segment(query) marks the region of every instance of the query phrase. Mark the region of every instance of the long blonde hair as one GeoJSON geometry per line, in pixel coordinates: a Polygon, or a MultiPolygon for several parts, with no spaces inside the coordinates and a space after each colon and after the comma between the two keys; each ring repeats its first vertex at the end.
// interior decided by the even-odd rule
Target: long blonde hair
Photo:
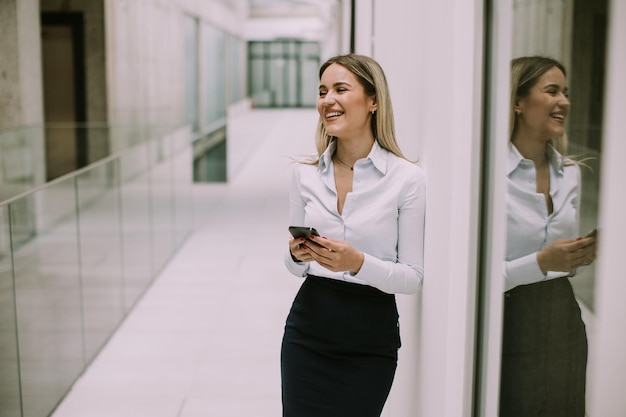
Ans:
{"type": "MultiPolygon", "coordinates": [[[[371,128],[374,137],[381,147],[402,158],[406,159],[399,147],[396,140],[393,111],[386,77],[380,65],[373,59],[364,55],[352,54],[334,56],[329,59],[320,67],[319,74],[320,79],[327,68],[333,64],[341,65],[353,73],[364,89],[366,96],[373,97],[377,105],[377,110],[371,117],[371,128]]],[[[321,117],[319,117],[315,138],[315,143],[318,155],[316,160],[311,163],[317,163],[320,157],[335,137],[328,135],[321,117]]]]}

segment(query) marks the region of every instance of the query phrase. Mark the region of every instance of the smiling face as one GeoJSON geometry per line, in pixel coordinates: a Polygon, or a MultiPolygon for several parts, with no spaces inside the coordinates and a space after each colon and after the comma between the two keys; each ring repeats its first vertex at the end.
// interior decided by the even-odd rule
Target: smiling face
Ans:
{"type": "Polygon", "coordinates": [[[544,141],[564,135],[564,123],[570,109],[570,102],[567,95],[567,87],[565,77],[562,71],[556,67],[553,67],[542,75],[526,97],[518,97],[515,109],[519,114],[518,119],[517,137],[532,137],[544,141]]]}
{"type": "Polygon", "coordinates": [[[361,138],[365,137],[370,139],[374,136],[371,129],[371,112],[377,108],[373,97],[366,95],[363,87],[354,74],[342,65],[333,63],[323,72],[320,82],[319,93],[317,108],[328,135],[342,139],[361,138]]]}

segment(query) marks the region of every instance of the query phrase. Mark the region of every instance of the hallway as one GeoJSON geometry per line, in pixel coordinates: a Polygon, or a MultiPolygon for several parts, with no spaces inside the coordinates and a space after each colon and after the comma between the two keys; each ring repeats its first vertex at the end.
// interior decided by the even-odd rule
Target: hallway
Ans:
{"type": "Polygon", "coordinates": [[[284,320],[301,281],[288,273],[282,261],[287,239],[289,160],[285,155],[296,156],[314,152],[313,137],[317,116],[314,110],[256,110],[246,115],[242,125],[251,136],[266,131],[244,169],[228,184],[198,184],[195,188],[195,230],[143,297],[85,373],[78,379],[73,388],[54,413],[53,417],[269,417],[281,414],[279,354],[284,320]]]}

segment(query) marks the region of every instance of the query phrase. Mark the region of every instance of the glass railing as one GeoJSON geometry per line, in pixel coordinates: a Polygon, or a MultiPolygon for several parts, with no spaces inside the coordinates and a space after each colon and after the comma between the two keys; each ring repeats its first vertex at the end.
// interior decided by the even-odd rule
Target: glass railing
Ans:
{"type": "Polygon", "coordinates": [[[37,171],[37,149],[42,149],[43,129],[22,130],[0,133],[1,188],[0,201],[0,417],[44,417],[50,415],[77,379],[102,348],[157,275],[188,236],[192,228],[192,149],[189,129],[134,129],[143,132],[141,136],[132,136],[128,130],[119,130],[109,127],[92,130],[86,127],[82,132],[97,138],[105,129],[108,140],[120,149],[80,169],[44,184],[45,173],[37,171]],[[126,142],[125,136],[134,138],[135,143],[126,142]]]}

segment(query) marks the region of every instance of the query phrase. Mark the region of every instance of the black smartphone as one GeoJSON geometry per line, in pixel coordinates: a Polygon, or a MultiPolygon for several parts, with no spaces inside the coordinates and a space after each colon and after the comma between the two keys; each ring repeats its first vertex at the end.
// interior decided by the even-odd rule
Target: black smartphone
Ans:
{"type": "Polygon", "coordinates": [[[300,226],[290,226],[289,231],[294,238],[305,238],[309,239],[311,235],[318,236],[320,236],[316,229],[312,227],[300,226]]]}

